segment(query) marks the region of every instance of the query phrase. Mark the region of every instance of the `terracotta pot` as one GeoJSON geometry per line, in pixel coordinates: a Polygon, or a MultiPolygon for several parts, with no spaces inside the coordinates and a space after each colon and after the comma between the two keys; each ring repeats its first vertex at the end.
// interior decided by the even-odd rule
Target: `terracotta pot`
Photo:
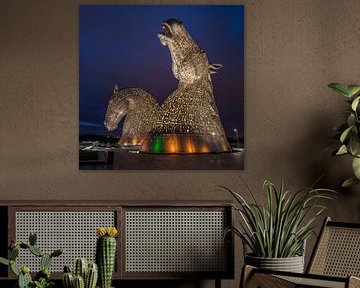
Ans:
{"type": "Polygon", "coordinates": [[[304,272],[304,256],[298,256],[286,258],[269,258],[257,257],[249,255],[246,255],[245,259],[245,263],[252,266],[260,268],[272,270],[277,271],[282,271],[302,273],[304,272]]]}

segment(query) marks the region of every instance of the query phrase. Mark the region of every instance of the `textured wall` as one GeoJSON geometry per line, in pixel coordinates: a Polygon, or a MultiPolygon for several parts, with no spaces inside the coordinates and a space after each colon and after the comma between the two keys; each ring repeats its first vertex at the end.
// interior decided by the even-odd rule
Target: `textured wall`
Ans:
{"type": "MultiPolygon", "coordinates": [[[[78,5],[79,1],[10,1],[0,0],[0,162],[0,200],[29,199],[135,199],[190,200],[223,199],[228,197],[209,188],[214,184],[224,184],[234,188],[239,186],[237,175],[243,176],[254,189],[261,200],[266,200],[261,186],[264,179],[270,179],[278,183],[284,179],[290,189],[299,188],[310,183],[325,172],[321,185],[340,190],[337,200],[332,204],[329,215],[338,220],[360,221],[360,193],[359,186],[343,192],[338,188],[351,171],[350,164],[345,158],[333,158],[325,148],[331,144],[332,126],[339,121],[346,106],[342,98],[325,87],[331,82],[360,82],[360,22],[356,20],[360,14],[360,2],[356,0],[305,0],[301,1],[279,0],[257,0],[245,1],[245,15],[246,39],[245,48],[245,135],[246,154],[244,171],[211,172],[201,171],[146,171],[142,172],[110,171],[78,171],[78,5]]],[[[226,281],[226,287],[237,287],[238,275],[236,281],[226,281]]],[[[240,270],[240,253],[238,252],[237,270],[240,270]]],[[[117,1],[104,1],[101,3],[122,3],[117,1]]]]}

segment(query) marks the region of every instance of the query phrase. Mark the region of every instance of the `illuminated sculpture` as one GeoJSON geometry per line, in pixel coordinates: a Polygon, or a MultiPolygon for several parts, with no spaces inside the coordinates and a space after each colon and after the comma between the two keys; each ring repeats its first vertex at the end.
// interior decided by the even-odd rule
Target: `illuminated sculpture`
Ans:
{"type": "Polygon", "coordinates": [[[158,115],[160,106],[154,98],[146,91],[140,88],[128,88],[119,90],[117,84],[113,90],[113,94],[109,102],[104,123],[105,127],[110,131],[117,129],[119,123],[124,116],[125,118],[122,133],[119,144],[126,146],[131,145],[141,145],[148,132],[150,131],[157,115],[158,115]]]}
{"type": "MultiPolygon", "coordinates": [[[[125,95],[130,93],[131,89],[138,89],[138,94],[147,99],[147,102],[140,102],[148,107],[134,105],[131,113],[128,110],[120,143],[129,143],[138,142],[142,152],[159,153],[182,153],[186,154],[199,153],[226,152],[231,150],[221,123],[213,92],[211,77],[222,65],[216,64],[210,64],[204,51],[199,48],[185,28],[181,21],[174,19],[169,19],[162,24],[163,32],[158,34],[161,43],[169,48],[172,60],[172,70],[175,77],[179,82],[177,89],[171,93],[164,103],[159,107],[153,97],[145,91],[139,88],[129,88],[115,92],[109,104],[106,119],[113,113],[109,109],[116,93],[123,94],[122,98],[132,98],[125,95]],[[132,141],[131,135],[136,135],[141,141],[132,141]],[[136,113],[136,118],[131,114],[136,113]],[[143,121],[141,126],[139,121],[143,121]],[[131,118],[129,122],[127,118],[131,118]]],[[[105,121],[105,127],[112,129],[119,123],[120,119],[115,126],[108,124],[112,121],[105,121]]],[[[125,116],[124,112],[118,112],[113,119],[125,116]]]]}

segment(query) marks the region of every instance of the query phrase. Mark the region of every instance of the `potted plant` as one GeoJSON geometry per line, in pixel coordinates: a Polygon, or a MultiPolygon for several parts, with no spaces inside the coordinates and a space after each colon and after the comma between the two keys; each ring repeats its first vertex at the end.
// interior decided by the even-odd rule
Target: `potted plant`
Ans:
{"type": "Polygon", "coordinates": [[[116,239],[118,232],[115,227],[101,227],[97,229],[97,236],[98,236],[96,248],[96,260],[99,270],[99,288],[111,288],[112,276],[114,271],[116,256],[116,249],[117,243],[116,239]]]}
{"type": "Polygon", "coordinates": [[[96,288],[96,285],[98,277],[98,267],[96,263],[90,262],[85,258],[82,257],[75,260],[73,272],[69,266],[64,266],[64,272],[62,278],[63,288],[73,288],[77,287],[82,288],[96,288]]]}
{"type": "Polygon", "coordinates": [[[317,203],[321,199],[331,199],[331,195],[334,191],[327,189],[323,189],[305,188],[295,193],[285,190],[282,182],[280,189],[268,180],[264,181],[264,187],[267,193],[267,201],[266,206],[261,205],[255,198],[253,193],[242,179],[246,191],[252,201],[246,201],[241,195],[226,187],[220,186],[233,196],[236,202],[233,206],[240,216],[239,227],[227,227],[225,234],[232,232],[241,238],[244,246],[250,250],[250,253],[244,255],[245,259],[245,263],[253,266],[272,270],[296,272],[303,273],[304,263],[304,248],[305,242],[314,231],[316,226],[314,223],[316,219],[324,213],[326,207],[317,203]]]}
{"type": "Polygon", "coordinates": [[[344,155],[349,154],[352,158],[352,166],[354,174],[354,177],[352,177],[343,182],[342,186],[345,187],[360,183],[360,114],[360,110],[359,106],[360,96],[360,85],[346,85],[339,83],[332,83],[327,86],[332,89],[342,96],[346,97],[347,101],[351,106],[349,111],[347,111],[347,117],[346,122],[340,124],[334,127],[334,129],[337,133],[336,138],[339,138],[340,144],[334,152],[335,155],[344,155]]]}
{"type": "Polygon", "coordinates": [[[5,265],[10,266],[11,271],[18,277],[18,281],[17,288],[48,288],[53,287],[55,283],[50,280],[51,273],[49,269],[53,258],[62,255],[65,251],[62,249],[58,249],[50,253],[45,253],[36,245],[37,241],[37,237],[36,233],[30,233],[29,239],[29,243],[22,242],[16,243],[17,242],[12,242],[8,252],[8,259],[6,258],[0,257],[0,263],[5,265]],[[21,249],[28,250],[32,254],[40,258],[40,266],[41,270],[36,274],[34,280],[29,272],[31,272],[29,267],[25,265],[20,266],[16,261],[21,249]]]}
{"type": "Polygon", "coordinates": [[[113,273],[114,272],[116,257],[116,249],[117,243],[116,239],[118,232],[115,227],[99,227],[96,232],[98,237],[96,248],[96,263],[90,262],[85,258],[79,258],[75,260],[73,272],[69,266],[64,266],[63,281],[63,288],[95,288],[97,283],[99,284],[99,288],[114,288],[111,285],[113,273]]]}

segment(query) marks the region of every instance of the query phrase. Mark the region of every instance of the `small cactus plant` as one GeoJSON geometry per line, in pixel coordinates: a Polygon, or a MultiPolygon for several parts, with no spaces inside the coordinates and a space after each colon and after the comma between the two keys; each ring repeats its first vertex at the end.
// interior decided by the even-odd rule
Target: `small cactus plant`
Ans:
{"type": "Polygon", "coordinates": [[[23,242],[17,243],[13,241],[10,246],[8,253],[8,259],[0,257],[0,263],[9,266],[12,271],[18,278],[18,288],[47,288],[53,286],[53,282],[50,281],[50,272],[49,270],[53,257],[57,257],[64,253],[63,249],[59,249],[50,254],[44,253],[41,249],[36,246],[37,238],[36,233],[30,233],[29,240],[29,244],[23,242]],[[16,262],[20,249],[25,249],[34,255],[41,258],[41,262],[40,263],[41,269],[36,275],[34,281],[30,274],[30,270],[28,266],[21,266],[20,268],[16,262]]]}
{"type": "Polygon", "coordinates": [[[72,288],[73,286],[74,280],[74,276],[71,272],[71,269],[67,266],[65,266],[64,269],[63,278],[62,276],[63,283],[63,287],[66,288],[72,288]]]}
{"type": "Polygon", "coordinates": [[[116,227],[105,227],[107,228],[102,227],[97,229],[97,233],[98,237],[96,251],[96,258],[97,264],[99,268],[99,283],[100,288],[111,288],[112,276],[114,269],[116,254],[116,237],[118,233],[116,227]]]}
{"type": "Polygon", "coordinates": [[[75,261],[75,263],[74,272],[75,276],[81,276],[84,280],[85,278],[88,267],[88,263],[87,259],[83,258],[80,258],[75,261]]]}
{"type": "Polygon", "coordinates": [[[75,261],[74,266],[74,271],[72,274],[70,267],[66,266],[64,267],[63,280],[63,288],[95,288],[97,283],[98,275],[98,269],[97,264],[92,262],[88,263],[87,259],[83,258],[80,258],[75,261]]]}
{"type": "Polygon", "coordinates": [[[30,271],[29,267],[25,266],[23,266],[22,265],[21,270],[18,276],[18,286],[21,288],[26,288],[30,286],[32,282],[32,277],[31,279],[30,271]]]}
{"type": "Polygon", "coordinates": [[[82,276],[75,276],[74,279],[74,288],[85,288],[84,280],[82,276]]]}
{"type": "Polygon", "coordinates": [[[85,278],[85,288],[95,288],[96,286],[97,281],[98,277],[98,267],[96,263],[91,263],[88,265],[88,269],[85,278]]]}

